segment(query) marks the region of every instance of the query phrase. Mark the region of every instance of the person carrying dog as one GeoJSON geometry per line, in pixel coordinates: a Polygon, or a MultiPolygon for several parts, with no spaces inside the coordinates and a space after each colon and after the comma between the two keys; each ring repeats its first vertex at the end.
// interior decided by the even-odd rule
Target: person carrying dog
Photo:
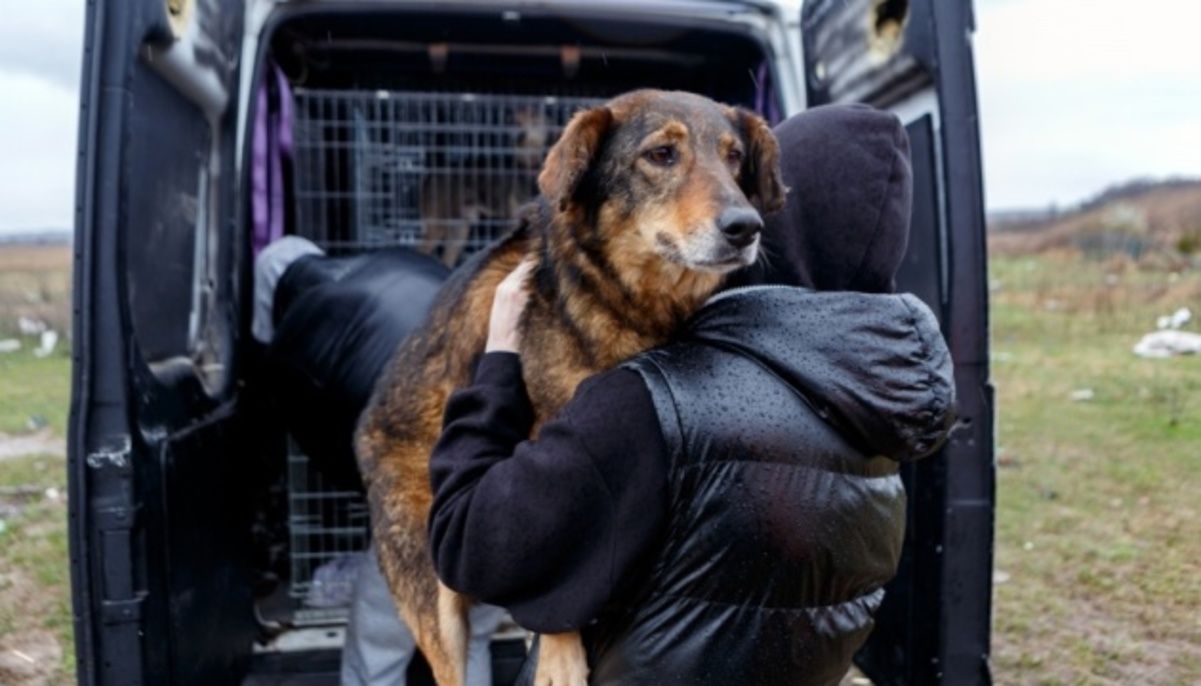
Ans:
{"type": "Polygon", "coordinates": [[[493,305],[488,345],[471,385],[452,394],[430,466],[435,498],[429,521],[431,555],[444,584],[474,599],[506,607],[524,627],[546,634],[582,630],[593,684],[837,684],[870,632],[887,583],[896,572],[903,540],[906,500],[898,464],[934,453],[947,437],[956,413],[952,363],[933,313],[913,295],[893,295],[895,274],[905,253],[912,192],[907,137],[897,118],[862,106],[833,106],[810,110],[778,125],[785,182],[791,189],[786,209],[768,222],[762,240],[766,259],[738,274],[696,314],[675,341],[583,382],[570,402],[529,441],[534,418],[522,379],[515,324],[525,299],[521,267],[501,285],[493,305]]]}

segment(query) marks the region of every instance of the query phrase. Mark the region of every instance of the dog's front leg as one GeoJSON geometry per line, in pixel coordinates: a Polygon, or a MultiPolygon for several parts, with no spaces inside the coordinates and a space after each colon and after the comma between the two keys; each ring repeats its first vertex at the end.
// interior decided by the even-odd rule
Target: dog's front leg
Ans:
{"type": "Polygon", "coordinates": [[[586,686],[588,674],[587,659],[579,632],[570,632],[555,634],[542,634],[540,638],[538,663],[535,674],[535,686],[586,686]]]}

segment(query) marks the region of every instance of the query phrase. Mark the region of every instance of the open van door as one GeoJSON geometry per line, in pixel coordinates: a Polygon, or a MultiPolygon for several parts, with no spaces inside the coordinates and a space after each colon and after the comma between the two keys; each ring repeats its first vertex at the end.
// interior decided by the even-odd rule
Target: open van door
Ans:
{"type": "Polygon", "coordinates": [[[970,0],[807,0],[802,7],[801,27],[808,107],[835,102],[864,102],[895,112],[906,125],[911,139],[914,174],[914,207],[908,255],[898,276],[898,289],[918,294],[938,315],[954,359],[961,425],[939,455],[903,469],[910,500],[906,544],[898,575],[890,586],[871,639],[856,661],[875,684],[990,684],[989,647],[994,495],[993,391],[989,381],[986,248],[977,107],[971,42],[975,24],[970,0]]]}
{"type": "Polygon", "coordinates": [[[74,272],[74,339],[69,449],[69,525],[78,681],[82,684],[230,683],[249,655],[254,629],[248,558],[249,505],[239,464],[245,457],[234,381],[244,286],[235,172],[236,94],[243,8],[241,0],[97,0],[88,3],[80,116],[74,272]]]}

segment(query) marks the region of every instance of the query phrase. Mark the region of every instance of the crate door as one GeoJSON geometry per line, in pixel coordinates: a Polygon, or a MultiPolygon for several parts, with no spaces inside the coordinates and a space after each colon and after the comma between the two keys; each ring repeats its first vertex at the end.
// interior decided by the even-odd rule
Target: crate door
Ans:
{"type": "Polygon", "coordinates": [[[864,102],[895,112],[906,125],[911,139],[914,176],[914,204],[908,253],[898,276],[899,289],[919,295],[938,315],[954,359],[961,427],[940,454],[902,470],[909,496],[906,544],[897,578],[890,584],[874,633],[856,661],[876,684],[989,684],[988,664],[994,499],[993,394],[989,381],[985,240],[976,101],[971,44],[974,21],[969,0],[809,0],[803,4],[801,27],[808,106],[837,102],[864,102]]]}
{"type": "Polygon", "coordinates": [[[231,683],[249,653],[254,626],[244,557],[250,524],[246,513],[244,456],[236,419],[236,345],[246,257],[239,247],[234,164],[243,4],[236,0],[100,0],[88,3],[81,96],[76,228],[74,354],[69,449],[70,537],[78,680],[82,684],[231,683]]]}

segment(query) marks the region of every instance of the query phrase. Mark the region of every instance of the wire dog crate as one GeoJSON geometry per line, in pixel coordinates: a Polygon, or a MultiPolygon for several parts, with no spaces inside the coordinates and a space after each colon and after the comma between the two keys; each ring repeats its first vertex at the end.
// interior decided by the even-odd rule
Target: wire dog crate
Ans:
{"type": "MultiPolygon", "coordinates": [[[[542,95],[297,89],[294,94],[293,200],[295,232],[333,253],[351,253],[393,246],[412,246],[453,266],[509,229],[519,206],[536,195],[536,178],[543,158],[573,112],[600,102],[597,98],[574,95],[542,95]]],[[[344,620],[357,556],[369,540],[367,507],[358,493],[330,489],[308,459],[293,444],[288,457],[290,595],[305,606],[293,617],[296,624],[320,624],[344,620]]]]}
{"type": "Polygon", "coordinates": [[[574,96],[491,94],[450,92],[296,90],[296,131],[294,184],[297,233],[335,252],[359,251],[399,244],[438,256],[451,267],[507,230],[518,207],[536,195],[536,177],[544,155],[574,111],[597,103],[597,98],[574,96]]]}
{"type": "Polygon", "coordinates": [[[359,492],[332,489],[301,451],[290,441],[288,456],[288,516],[290,545],[289,556],[291,579],[289,594],[304,605],[303,609],[297,611],[293,619],[296,625],[329,623],[344,620],[360,556],[356,554],[365,548],[369,537],[369,519],[367,506],[359,492]]]}

